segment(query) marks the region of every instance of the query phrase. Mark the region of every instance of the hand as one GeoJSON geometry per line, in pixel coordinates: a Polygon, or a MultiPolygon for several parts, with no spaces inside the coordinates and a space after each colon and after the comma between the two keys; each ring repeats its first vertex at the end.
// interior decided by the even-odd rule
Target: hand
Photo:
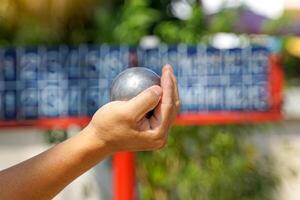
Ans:
{"type": "Polygon", "coordinates": [[[174,121],[179,107],[179,97],[177,87],[176,79],[173,73],[173,68],[169,65],[165,65],[162,71],[161,86],[153,86],[147,89],[135,97],[128,101],[116,101],[108,103],[99,109],[94,115],[90,123],[86,128],[92,130],[91,133],[95,135],[92,137],[103,144],[109,149],[109,153],[113,153],[119,151],[133,151],[152,150],[161,148],[167,143],[168,133],[170,127],[174,121]],[[146,113],[154,109],[154,114],[148,119],[145,117],[146,113]]]}
{"type": "Polygon", "coordinates": [[[68,184],[77,177],[95,165],[100,161],[110,154],[119,151],[131,151],[152,150],[162,148],[166,143],[168,135],[168,131],[176,116],[179,104],[179,100],[175,77],[171,66],[166,64],[163,69],[161,80],[161,87],[157,86],[150,87],[137,96],[128,101],[117,101],[106,104],[96,112],[88,126],[78,134],[42,153],[26,161],[0,172],[0,199],[51,199],[68,184]],[[145,118],[146,113],[154,109],[154,115],[149,119],[145,118]]]}

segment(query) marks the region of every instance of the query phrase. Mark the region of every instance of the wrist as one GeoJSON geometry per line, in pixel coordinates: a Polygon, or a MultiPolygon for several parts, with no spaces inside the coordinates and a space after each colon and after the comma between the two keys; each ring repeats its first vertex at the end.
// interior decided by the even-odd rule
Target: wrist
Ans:
{"type": "Polygon", "coordinates": [[[100,155],[108,156],[112,154],[112,153],[107,143],[104,141],[100,139],[99,134],[102,134],[90,124],[88,124],[79,134],[84,142],[86,147],[90,152],[94,152],[99,154],[100,155]]]}

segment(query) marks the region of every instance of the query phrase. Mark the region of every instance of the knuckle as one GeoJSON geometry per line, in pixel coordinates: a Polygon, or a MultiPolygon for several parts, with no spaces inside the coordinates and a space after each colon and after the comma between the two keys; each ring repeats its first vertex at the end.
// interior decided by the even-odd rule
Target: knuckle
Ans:
{"type": "Polygon", "coordinates": [[[149,106],[153,106],[157,104],[159,100],[159,99],[158,95],[152,90],[148,90],[150,91],[147,91],[144,95],[146,101],[145,102],[144,101],[145,105],[149,106]]]}

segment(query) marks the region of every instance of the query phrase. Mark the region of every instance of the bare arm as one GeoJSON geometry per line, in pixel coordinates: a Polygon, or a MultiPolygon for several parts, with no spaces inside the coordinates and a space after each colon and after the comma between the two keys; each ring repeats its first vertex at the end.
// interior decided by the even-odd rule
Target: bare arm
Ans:
{"type": "Polygon", "coordinates": [[[105,150],[104,144],[92,142],[88,129],[85,129],[75,136],[36,156],[19,164],[0,172],[0,199],[51,199],[68,184],[77,177],[96,164],[109,154],[109,152],[105,150]]]}
{"type": "Polygon", "coordinates": [[[28,199],[32,200],[51,199],[73,180],[108,156],[118,151],[133,151],[152,150],[161,148],[165,145],[168,135],[168,131],[175,118],[179,104],[179,100],[175,78],[171,67],[167,65],[163,70],[163,74],[161,80],[161,87],[154,86],[141,93],[141,94],[129,101],[117,101],[107,104],[98,110],[94,115],[89,125],[75,136],[32,158],[12,167],[0,172],[0,199],[28,199]],[[155,108],[154,114],[150,119],[144,118],[145,114],[155,108]]]}

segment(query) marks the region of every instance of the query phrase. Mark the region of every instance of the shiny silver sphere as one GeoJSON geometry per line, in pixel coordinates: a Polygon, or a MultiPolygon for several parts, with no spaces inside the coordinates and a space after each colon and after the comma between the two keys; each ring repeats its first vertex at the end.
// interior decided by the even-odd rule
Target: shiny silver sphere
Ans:
{"type": "Polygon", "coordinates": [[[136,96],[143,91],[148,88],[154,85],[160,85],[160,78],[156,73],[151,70],[147,68],[141,67],[133,67],[125,70],[120,73],[113,81],[111,88],[110,95],[110,99],[111,101],[120,100],[128,100],[136,96]]]}

